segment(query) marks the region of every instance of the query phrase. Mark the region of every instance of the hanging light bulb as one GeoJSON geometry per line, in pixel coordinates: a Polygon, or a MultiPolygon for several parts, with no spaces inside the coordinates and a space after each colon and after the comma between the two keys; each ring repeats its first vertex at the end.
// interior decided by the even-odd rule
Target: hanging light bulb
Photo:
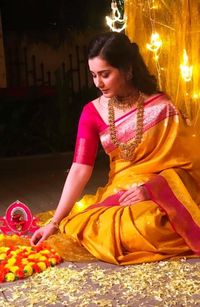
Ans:
{"type": "Polygon", "coordinates": [[[111,4],[111,8],[112,12],[111,13],[111,18],[110,16],[106,16],[106,22],[110,29],[114,32],[120,32],[124,30],[126,26],[126,19],[125,17],[121,18],[121,15],[117,5],[117,2],[112,0],[111,4]],[[122,26],[115,26],[119,24],[122,26]]]}
{"type": "Polygon", "coordinates": [[[157,2],[154,0],[152,0],[151,4],[150,9],[158,9],[159,7],[158,2],[157,2]]]}
{"type": "Polygon", "coordinates": [[[158,33],[154,32],[151,36],[150,43],[147,43],[146,45],[147,49],[151,51],[151,53],[152,51],[154,55],[154,59],[157,63],[159,59],[159,54],[158,54],[160,47],[161,49],[162,44],[162,40],[160,39],[160,35],[158,33]]]}
{"type": "Polygon", "coordinates": [[[147,49],[154,53],[155,57],[156,56],[158,52],[162,45],[162,40],[160,39],[160,35],[158,33],[154,32],[155,33],[152,33],[150,41],[151,42],[146,44],[147,49]]]}
{"type": "Polygon", "coordinates": [[[183,55],[183,62],[180,66],[181,74],[183,79],[187,82],[191,81],[192,77],[193,69],[193,67],[188,65],[188,56],[186,51],[184,48],[183,55]]]}

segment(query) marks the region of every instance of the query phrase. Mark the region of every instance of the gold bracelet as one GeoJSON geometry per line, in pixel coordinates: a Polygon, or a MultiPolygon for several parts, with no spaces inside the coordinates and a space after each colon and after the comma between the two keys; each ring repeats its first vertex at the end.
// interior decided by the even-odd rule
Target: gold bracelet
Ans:
{"type": "Polygon", "coordinates": [[[59,229],[59,223],[55,221],[51,220],[50,223],[54,225],[56,228],[57,229],[59,229]]]}

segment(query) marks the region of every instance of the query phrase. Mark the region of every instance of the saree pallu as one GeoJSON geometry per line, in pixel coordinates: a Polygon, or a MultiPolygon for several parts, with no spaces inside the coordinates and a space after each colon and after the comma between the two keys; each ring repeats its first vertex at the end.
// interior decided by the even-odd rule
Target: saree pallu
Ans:
{"type": "MultiPolygon", "coordinates": [[[[91,255],[100,260],[121,265],[155,261],[175,257],[200,255],[200,195],[199,191],[200,183],[200,140],[193,127],[187,126],[180,113],[166,97],[162,95],[155,99],[145,102],[143,136],[142,141],[133,154],[133,159],[127,162],[121,158],[119,149],[112,144],[108,127],[99,133],[103,147],[110,158],[110,171],[107,185],[98,189],[95,195],[86,195],[78,202],[74,206],[69,216],[63,219],[60,224],[60,231],[63,237],[71,238],[74,243],[84,247],[91,255]],[[120,205],[119,198],[129,188],[142,185],[147,189],[150,199],[125,206],[120,205]]],[[[135,137],[137,116],[137,110],[133,110],[116,121],[117,138],[122,142],[127,142],[135,137]]],[[[66,243],[64,256],[67,260],[68,246],[66,243]]],[[[54,241],[49,240],[56,245],[56,235],[54,241]]],[[[63,257],[63,251],[59,251],[63,257]]]]}

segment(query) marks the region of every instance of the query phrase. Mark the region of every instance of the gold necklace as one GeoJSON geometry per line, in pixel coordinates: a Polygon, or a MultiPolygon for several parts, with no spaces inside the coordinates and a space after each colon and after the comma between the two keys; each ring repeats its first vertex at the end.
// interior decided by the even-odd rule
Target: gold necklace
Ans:
{"type": "MultiPolygon", "coordinates": [[[[118,109],[125,111],[128,109],[129,109],[135,104],[135,100],[133,95],[128,95],[130,96],[122,97],[115,96],[111,98],[113,106],[117,108],[118,109]]],[[[140,92],[139,95],[140,97],[140,92]]]]}
{"type": "Polygon", "coordinates": [[[141,142],[142,140],[143,130],[143,126],[144,106],[144,99],[142,94],[140,91],[137,101],[133,103],[137,103],[137,114],[136,131],[135,138],[131,141],[127,143],[124,143],[120,142],[117,138],[115,126],[115,116],[113,100],[112,97],[108,102],[108,118],[110,133],[111,140],[114,145],[119,148],[119,149],[121,153],[121,158],[125,159],[126,160],[133,160],[134,157],[133,154],[135,150],[141,142]]]}

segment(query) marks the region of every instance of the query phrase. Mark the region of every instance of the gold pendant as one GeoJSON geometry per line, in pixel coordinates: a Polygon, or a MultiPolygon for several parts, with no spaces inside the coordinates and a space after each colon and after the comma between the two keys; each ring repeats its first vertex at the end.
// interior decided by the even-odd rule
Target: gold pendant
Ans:
{"type": "Polygon", "coordinates": [[[134,151],[132,151],[129,149],[124,149],[123,151],[122,149],[120,155],[122,159],[129,161],[133,160],[135,156],[133,152],[134,151]]]}

